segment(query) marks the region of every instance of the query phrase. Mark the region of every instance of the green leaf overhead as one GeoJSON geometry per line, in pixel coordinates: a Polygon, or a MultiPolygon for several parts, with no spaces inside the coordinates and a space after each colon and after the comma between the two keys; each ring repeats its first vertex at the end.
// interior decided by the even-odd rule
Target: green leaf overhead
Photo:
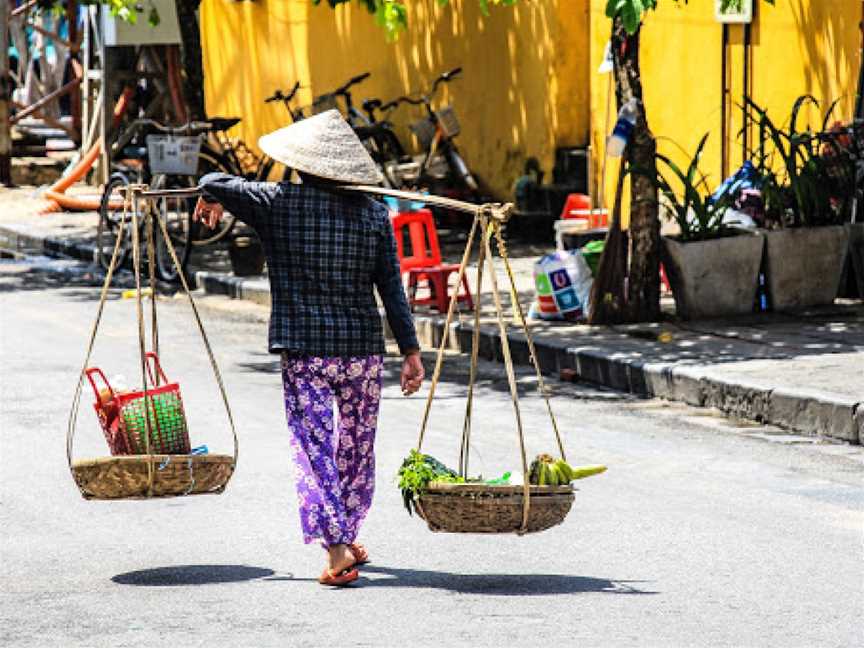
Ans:
{"type": "MultiPolygon", "coordinates": [[[[383,29],[388,40],[396,40],[400,33],[405,30],[408,24],[408,14],[410,3],[403,0],[355,0],[374,15],[377,24],[383,29]]],[[[511,6],[516,4],[519,0],[476,0],[483,15],[488,16],[490,12],[490,5],[511,6]]],[[[353,0],[326,0],[327,5],[334,8],[342,4],[348,4],[353,0]]],[[[436,0],[438,5],[443,7],[450,4],[450,0],[436,0]]],[[[311,0],[312,4],[316,6],[322,4],[322,0],[311,0]]],[[[111,0],[125,2],[131,0],[111,0]]]]}

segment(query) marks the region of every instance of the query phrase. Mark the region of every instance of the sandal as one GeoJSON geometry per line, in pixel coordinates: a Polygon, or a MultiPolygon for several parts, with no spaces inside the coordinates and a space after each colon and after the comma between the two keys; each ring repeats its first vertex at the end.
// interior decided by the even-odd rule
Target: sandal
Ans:
{"type": "Polygon", "coordinates": [[[319,584],[339,587],[348,585],[358,579],[359,573],[355,566],[353,565],[337,573],[330,569],[325,569],[318,580],[319,584]]]}
{"type": "Polygon", "coordinates": [[[355,559],[355,565],[361,565],[366,564],[370,562],[368,551],[362,544],[356,543],[348,544],[348,547],[355,559]]]}

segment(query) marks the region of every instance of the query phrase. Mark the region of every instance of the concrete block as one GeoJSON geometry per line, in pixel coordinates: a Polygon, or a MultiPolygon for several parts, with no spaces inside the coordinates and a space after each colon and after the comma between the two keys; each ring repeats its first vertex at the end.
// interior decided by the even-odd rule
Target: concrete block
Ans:
{"type": "Polygon", "coordinates": [[[795,390],[776,389],[771,394],[769,411],[766,418],[767,422],[808,435],[829,437],[835,439],[856,443],[860,443],[860,430],[864,419],[858,411],[858,403],[818,394],[795,390]]]}
{"type": "Polygon", "coordinates": [[[586,347],[576,349],[577,361],[577,371],[580,377],[584,380],[622,391],[630,392],[630,381],[626,364],[612,360],[604,351],[586,347]]]}
{"type": "Polygon", "coordinates": [[[473,341],[473,327],[469,325],[463,325],[456,330],[454,334],[457,346],[462,353],[470,354],[471,352],[473,341]]]}
{"type": "Polygon", "coordinates": [[[682,401],[690,405],[699,407],[703,406],[704,401],[702,383],[702,376],[700,369],[685,365],[673,366],[669,372],[671,380],[669,395],[669,399],[682,401]]]}
{"type": "Polygon", "coordinates": [[[559,373],[562,368],[568,368],[567,361],[567,350],[558,346],[551,346],[544,343],[539,344],[535,342],[535,346],[536,358],[542,372],[555,375],[559,373]]]}
{"type": "Polygon", "coordinates": [[[646,389],[646,396],[662,398],[672,400],[674,389],[672,375],[672,369],[673,365],[666,363],[645,363],[642,368],[646,389]]]}
{"type": "Polygon", "coordinates": [[[530,356],[529,349],[526,338],[521,334],[510,332],[507,337],[511,356],[514,365],[530,365],[530,356]]]}
{"type": "Polygon", "coordinates": [[[207,294],[218,295],[225,295],[234,298],[240,298],[240,280],[235,278],[203,271],[195,273],[196,282],[207,294]]]}
{"type": "Polygon", "coordinates": [[[566,370],[573,371],[577,380],[579,378],[576,353],[571,349],[565,349],[565,351],[558,356],[559,370],[566,370]]]}
{"type": "Polygon", "coordinates": [[[702,398],[704,407],[714,407],[725,413],[742,418],[761,422],[767,420],[770,403],[771,390],[758,385],[748,384],[744,381],[728,382],[724,380],[719,380],[706,376],[701,380],[702,398]]]}
{"type": "Polygon", "coordinates": [[[856,403],[854,410],[854,420],[853,425],[857,431],[858,439],[857,443],[860,445],[864,445],[864,403],[856,403]]]}
{"type": "Polygon", "coordinates": [[[240,280],[239,288],[240,298],[269,307],[271,306],[271,296],[269,288],[266,284],[264,286],[260,280],[240,280]]]}
{"type": "Polygon", "coordinates": [[[627,360],[625,364],[627,371],[630,388],[629,389],[630,393],[644,397],[648,397],[652,394],[648,385],[648,380],[644,368],[644,363],[639,360],[627,360]]]}

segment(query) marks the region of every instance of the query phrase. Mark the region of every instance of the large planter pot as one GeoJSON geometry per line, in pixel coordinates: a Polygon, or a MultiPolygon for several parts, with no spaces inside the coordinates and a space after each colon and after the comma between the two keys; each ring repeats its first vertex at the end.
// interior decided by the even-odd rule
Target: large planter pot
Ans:
{"type": "Polygon", "coordinates": [[[743,233],[738,235],[703,241],[683,242],[667,237],[663,237],[663,261],[676,303],[677,314],[684,319],[697,319],[752,312],[757,290],[764,243],[764,239],[760,234],[743,233]]]}
{"type": "Polygon", "coordinates": [[[832,303],[837,296],[849,244],[849,232],[840,225],[823,227],[784,229],[766,232],[766,278],[769,295],[774,310],[788,310],[832,303]]]}

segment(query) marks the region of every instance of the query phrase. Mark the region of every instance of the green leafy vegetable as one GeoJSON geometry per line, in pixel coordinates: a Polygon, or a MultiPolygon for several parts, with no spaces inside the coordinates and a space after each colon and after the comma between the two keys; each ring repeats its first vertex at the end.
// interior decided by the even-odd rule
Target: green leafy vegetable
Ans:
{"type": "Polygon", "coordinates": [[[398,485],[401,491],[404,505],[409,514],[413,514],[415,507],[415,502],[431,482],[464,483],[464,479],[455,472],[431,456],[422,454],[416,450],[412,450],[403,462],[398,474],[398,485]]]}

